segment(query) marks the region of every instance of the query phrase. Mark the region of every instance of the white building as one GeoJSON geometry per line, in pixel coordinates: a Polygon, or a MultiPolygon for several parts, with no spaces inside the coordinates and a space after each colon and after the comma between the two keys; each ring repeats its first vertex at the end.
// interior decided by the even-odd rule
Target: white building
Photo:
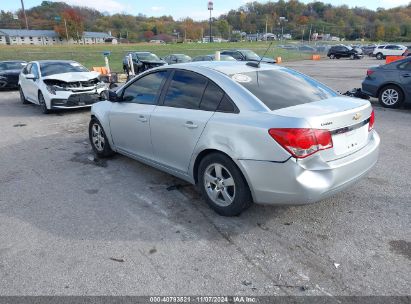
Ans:
{"type": "MultiPolygon", "coordinates": [[[[55,31],[51,30],[32,30],[10,29],[0,29],[0,44],[7,45],[47,45],[67,43],[66,39],[59,36],[55,31]]],[[[82,37],[80,41],[76,41],[72,39],[70,39],[69,43],[74,44],[99,44],[108,43],[117,44],[117,39],[109,34],[100,32],[84,32],[82,37]]]]}

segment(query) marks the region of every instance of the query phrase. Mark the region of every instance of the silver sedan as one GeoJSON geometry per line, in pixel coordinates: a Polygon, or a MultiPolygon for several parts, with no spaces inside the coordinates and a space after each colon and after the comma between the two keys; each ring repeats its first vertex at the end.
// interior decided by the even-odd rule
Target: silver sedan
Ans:
{"type": "Polygon", "coordinates": [[[270,64],[261,64],[241,62],[197,62],[160,67],[146,72],[133,79],[115,92],[108,92],[108,100],[92,105],[89,134],[93,149],[98,156],[106,157],[118,152],[176,176],[198,186],[208,204],[221,215],[230,216],[238,215],[252,203],[273,204],[304,204],[319,201],[336,193],[355,182],[369,171],[377,161],[380,139],[374,128],[374,112],[369,101],[342,96],[315,80],[293,70],[270,64]]]}

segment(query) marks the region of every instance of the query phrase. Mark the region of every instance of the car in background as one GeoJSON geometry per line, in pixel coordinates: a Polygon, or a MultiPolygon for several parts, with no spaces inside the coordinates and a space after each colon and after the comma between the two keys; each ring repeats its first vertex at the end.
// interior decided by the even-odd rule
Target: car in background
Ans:
{"type": "MultiPolygon", "coordinates": [[[[211,55],[203,55],[197,56],[192,59],[193,62],[202,61],[215,61],[215,55],[213,54],[209,54],[211,55]]],[[[236,61],[236,59],[231,56],[227,55],[221,55],[220,53],[220,61],[236,61]]]]}
{"type": "Polygon", "coordinates": [[[305,52],[316,52],[316,49],[315,48],[308,45],[302,45],[298,47],[298,51],[305,52]]]}
{"type": "Polygon", "coordinates": [[[375,48],[372,55],[376,57],[376,59],[381,60],[386,58],[386,56],[407,56],[408,52],[408,50],[406,46],[402,45],[387,44],[385,45],[380,45],[375,48]]]}
{"type": "Polygon", "coordinates": [[[288,50],[298,50],[298,47],[294,45],[280,45],[277,47],[283,49],[288,50]]]}
{"type": "Polygon", "coordinates": [[[402,60],[396,61],[389,64],[368,68],[366,77],[362,83],[362,92],[363,92],[372,97],[378,98],[381,105],[387,108],[396,108],[400,106],[405,102],[411,102],[411,57],[408,57],[402,60]]]}
{"type": "Polygon", "coordinates": [[[123,57],[123,69],[127,75],[130,75],[131,71],[128,58],[131,53],[134,70],[134,73],[137,75],[144,71],[149,69],[167,64],[168,63],[160,59],[157,55],[150,52],[140,52],[130,51],[123,57]]]}
{"type": "Polygon", "coordinates": [[[107,157],[117,152],[167,172],[198,186],[209,206],[221,215],[230,216],[238,215],[253,203],[294,205],[312,203],[330,196],[355,183],[373,167],[378,157],[379,137],[374,128],[374,113],[370,103],[366,100],[342,96],[331,89],[311,78],[294,70],[271,64],[256,65],[252,62],[206,61],[164,66],[147,71],[126,83],[123,88],[114,92],[110,91],[109,100],[93,105],[89,127],[89,137],[94,152],[101,157],[107,157]]]}
{"type": "Polygon", "coordinates": [[[51,110],[60,109],[77,108],[90,107],[92,104],[101,100],[102,94],[106,89],[106,84],[100,80],[100,74],[97,72],[91,72],[83,66],[77,62],[68,60],[44,60],[29,62],[21,72],[19,76],[20,96],[22,103],[26,104],[30,102],[41,106],[42,112],[46,114],[51,110]]]}
{"type": "Polygon", "coordinates": [[[162,60],[163,60],[169,64],[182,63],[191,62],[192,60],[193,59],[189,56],[184,54],[170,54],[170,55],[163,57],[162,60]]]}
{"type": "Polygon", "coordinates": [[[331,59],[349,58],[352,59],[360,59],[363,57],[362,50],[358,48],[354,48],[350,46],[342,45],[333,45],[328,51],[327,56],[331,59]]]}
{"type": "Polygon", "coordinates": [[[0,61],[0,89],[13,89],[18,88],[18,85],[19,75],[21,71],[27,64],[28,63],[24,61],[15,60],[11,61],[0,61]]]}
{"type": "Polygon", "coordinates": [[[257,62],[259,61],[272,64],[276,63],[277,62],[273,59],[266,57],[262,58],[253,51],[245,49],[234,49],[230,50],[225,50],[221,51],[220,55],[228,55],[234,58],[238,61],[253,61],[257,62]]]}
{"type": "Polygon", "coordinates": [[[372,56],[373,52],[376,47],[375,43],[370,45],[365,45],[361,46],[361,48],[363,52],[364,56],[372,56]]]}

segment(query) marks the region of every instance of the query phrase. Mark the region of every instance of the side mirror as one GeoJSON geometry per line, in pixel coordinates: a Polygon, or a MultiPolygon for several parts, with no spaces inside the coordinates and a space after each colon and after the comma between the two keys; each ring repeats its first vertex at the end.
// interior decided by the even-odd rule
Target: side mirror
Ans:
{"type": "Polygon", "coordinates": [[[107,100],[113,102],[119,102],[121,98],[119,97],[115,91],[109,90],[104,90],[100,95],[102,100],[107,100]]]}
{"type": "Polygon", "coordinates": [[[25,77],[26,79],[33,80],[37,79],[35,75],[33,74],[26,74],[25,77]]]}

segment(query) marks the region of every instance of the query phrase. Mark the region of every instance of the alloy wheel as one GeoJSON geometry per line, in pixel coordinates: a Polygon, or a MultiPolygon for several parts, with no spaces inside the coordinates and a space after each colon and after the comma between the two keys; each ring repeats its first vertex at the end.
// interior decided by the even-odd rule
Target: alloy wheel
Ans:
{"type": "Polygon", "coordinates": [[[391,106],[395,104],[399,101],[399,94],[396,90],[392,89],[387,89],[382,93],[381,97],[381,101],[386,105],[391,106]]]}
{"type": "Polygon", "coordinates": [[[92,142],[95,147],[99,152],[103,152],[105,144],[105,140],[102,128],[101,127],[98,123],[94,123],[92,127],[92,142]]]}
{"type": "Polygon", "coordinates": [[[232,204],[235,198],[236,190],[235,182],[232,175],[228,169],[222,165],[217,163],[209,164],[204,173],[204,186],[209,197],[214,203],[220,206],[224,207],[228,206],[232,204]]]}

